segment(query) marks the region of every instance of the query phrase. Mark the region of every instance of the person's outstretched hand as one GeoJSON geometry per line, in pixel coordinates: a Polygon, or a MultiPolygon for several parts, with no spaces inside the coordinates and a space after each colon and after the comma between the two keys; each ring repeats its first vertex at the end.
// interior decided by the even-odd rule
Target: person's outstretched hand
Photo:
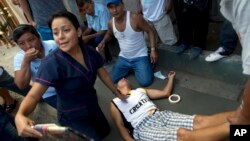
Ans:
{"type": "Polygon", "coordinates": [[[24,115],[17,114],[15,118],[15,122],[18,133],[18,135],[24,137],[28,137],[41,138],[42,136],[42,134],[31,127],[35,126],[34,125],[34,121],[33,121],[27,117],[23,116],[24,115]]]}
{"type": "Polygon", "coordinates": [[[175,76],[176,75],[175,71],[170,71],[168,74],[168,78],[173,79],[175,76]]]}

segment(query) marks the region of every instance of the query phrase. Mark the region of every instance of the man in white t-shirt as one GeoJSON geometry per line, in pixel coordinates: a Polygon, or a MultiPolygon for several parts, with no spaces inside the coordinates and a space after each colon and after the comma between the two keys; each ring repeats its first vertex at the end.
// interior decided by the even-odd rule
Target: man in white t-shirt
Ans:
{"type": "Polygon", "coordinates": [[[177,40],[172,23],[172,22],[168,14],[169,6],[170,8],[172,4],[172,0],[139,0],[141,8],[140,9],[142,10],[143,16],[148,22],[155,30],[161,41],[163,43],[167,45],[171,45],[175,44],[177,40]]]}
{"type": "MultiPolygon", "coordinates": [[[[20,89],[22,89],[31,83],[29,82],[31,81],[35,81],[35,77],[41,63],[41,60],[46,56],[50,54],[53,50],[57,49],[57,46],[54,40],[41,41],[39,34],[36,29],[32,26],[27,24],[23,24],[16,27],[13,32],[13,39],[21,49],[15,56],[14,59],[15,82],[20,89]]],[[[57,102],[56,92],[54,88],[50,86],[43,96],[43,100],[50,105],[55,108],[56,108],[57,102]]]]}

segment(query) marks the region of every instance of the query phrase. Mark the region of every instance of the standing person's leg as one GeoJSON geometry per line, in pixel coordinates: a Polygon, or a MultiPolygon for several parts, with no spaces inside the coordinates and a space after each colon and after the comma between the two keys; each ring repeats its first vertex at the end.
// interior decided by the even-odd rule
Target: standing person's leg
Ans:
{"type": "Polygon", "coordinates": [[[209,10],[210,4],[206,4],[208,5],[203,9],[202,10],[197,8],[198,7],[192,6],[192,10],[193,20],[193,30],[194,28],[193,35],[193,46],[194,46],[190,51],[190,58],[193,59],[197,58],[206,47],[206,43],[208,31],[209,21],[209,10]]]}
{"type": "Polygon", "coordinates": [[[135,74],[135,76],[140,86],[145,87],[146,87],[152,84],[154,79],[152,64],[151,65],[150,60],[148,56],[143,56],[145,57],[140,57],[133,59],[132,64],[132,69],[134,70],[135,74]]]}
{"type": "Polygon", "coordinates": [[[167,14],[163,16],[159,21],[153,22],[155,28],[160,39],[163,44],[169,45],[173,45],[175,44],[177,40],[174,30],[171,19],[170,19],[168,15],[167,14]]]}
{"type": "Polygon", "coordinates": [[[238,38],[237,34],[233,28],[231,23],[229,21],[225,20],[222,27],[221,27],[219,39],[219,48],[214,52],[208,55],[205,59],[205,60],[209,62],[213,62],[225,57],[228,56],[233,53],[237,46],[238,38]]]}
{"type": "Polygon", "coordinates": [[[174,6],[176,17],[178,30],[179,36],[178,45],[175,50],[176,53],[179,54],[183,53],[192,43],[193,39],[193,20],[192,22],[193,15],[191,15],[190,11],[190,7],[183,3],[183,1],[174,0],[174,6]]]}
{"type": "Polygon", "coordinates": [[[227,20],[225,20],[222,27],[220,32],[219,45],[221,48],[222,46],[225,51],[220,53],[222,55],[227,55],[227,56],[233,53],[236,48],[238,40],[238,38],[237,34],[233,28],[231,23],[227,20]]]}
{"type": "Polygon", "coordinates": [[[183,1],[177,0],[173,0],[174,12],[176,18],[178,33],[178,42],[176,43],[180,43],[181,42],[181,38],[180,31],[181,33],[180,28],[182,23],[180,21],[183,15],[183,7],[184,9],[183,5],[183,1]]]}
{"type": "Polygon", "coordinates": [[[193,20],[194,20],[193,24],[194,22],[194,34],[193,45],[197,47],[199,47],[204,50],[206,45],[207,36],[209,23],[209,10],[208,8],[203,11],[199,11],[197,8],[193,8],[192,13],[193,17],[194,16],[193,20]]]}

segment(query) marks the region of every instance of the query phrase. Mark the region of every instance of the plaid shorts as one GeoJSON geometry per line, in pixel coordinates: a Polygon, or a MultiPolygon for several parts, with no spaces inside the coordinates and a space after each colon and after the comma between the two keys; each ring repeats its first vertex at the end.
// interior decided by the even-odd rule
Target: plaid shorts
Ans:
{"type": "Polygon", "coordinates": [[[157,111],[152,115],[145,118],[138,124],[134,130],[134,134],[133,135],[135,139],[135,140],[146,141],[176,141],[177,139],[177,131],[179,128],[183,128],[187,129],[192,130],[193,124],[194,115],[186,115],[166,110],[164,111],[157,111]]]}

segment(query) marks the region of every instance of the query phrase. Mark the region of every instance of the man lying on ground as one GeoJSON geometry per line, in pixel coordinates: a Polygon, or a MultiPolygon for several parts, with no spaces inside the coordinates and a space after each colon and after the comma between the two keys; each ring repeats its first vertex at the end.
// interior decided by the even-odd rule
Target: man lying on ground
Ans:
{"type": "Polygon", "coordinates": [[[174,112],[167,110],[162,111],[158,109],[156,105],[150,99],[157,99],[169,97],[172,91],[175,72],[171,71],[168,75],[169,80],[163,90],[151,89],[144,89],[142,88],[132,89],[132,87],[128,80],[124,78],[119,81],[117,85],[117,89],[124,95],[127,95],[127,99],[123,100],[115,97],[111,103],[111,111],[112,117],[123,139],[127,141],[134,140],[152,141],[153,140],[158,141],[162,140],[175,141],[200,141],[201,139],[204,141],[213,141],[224,140],[229,137],[229,124],[227,120],[227,117],[232,115],[236,112],[226,112],[208,116],[202,115],[187,115],[174,112]]]}

